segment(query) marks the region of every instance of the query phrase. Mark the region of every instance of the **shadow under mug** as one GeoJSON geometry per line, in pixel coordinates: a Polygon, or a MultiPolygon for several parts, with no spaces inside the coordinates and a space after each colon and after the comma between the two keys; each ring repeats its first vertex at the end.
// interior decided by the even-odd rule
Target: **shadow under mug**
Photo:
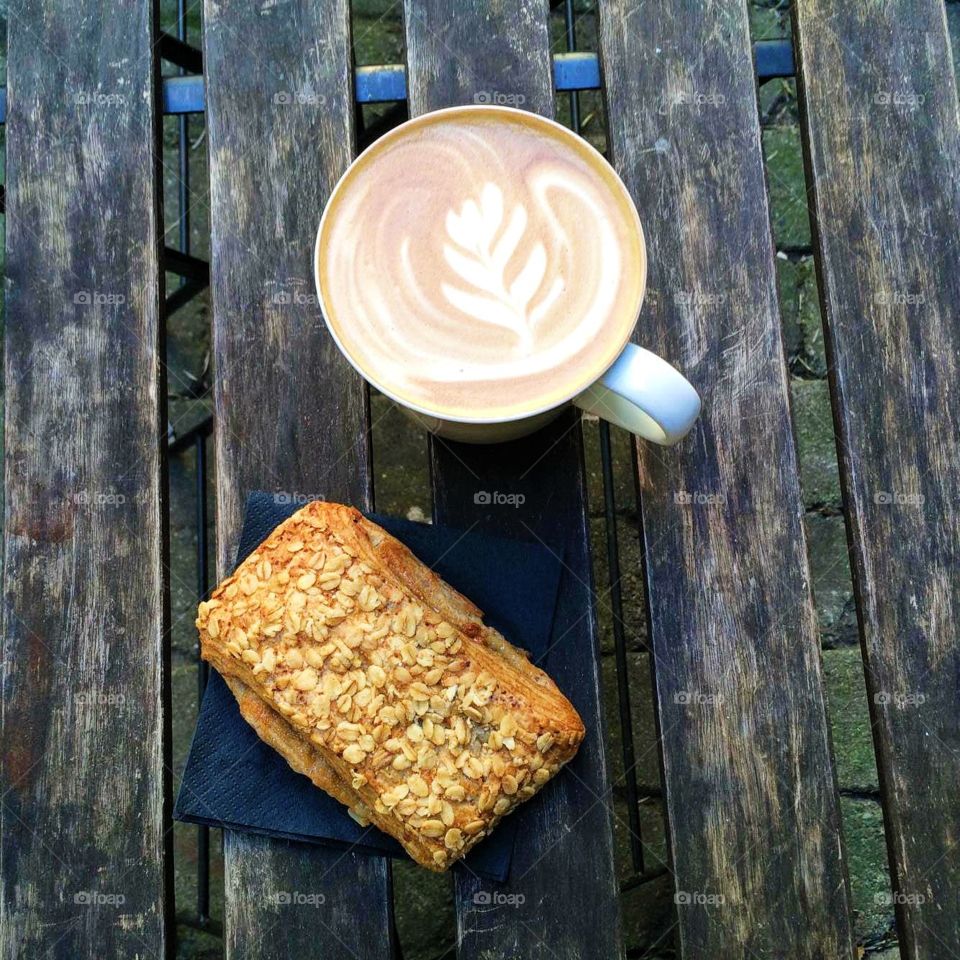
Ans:
{"type": "MultiPolygon", "coordinates": [[[[597,380],[558,404],[509,417],[481,418],[461,418],[420,407],[396,395],[358,362],[345,348],[329,320],[320,279],[320,251],[325,222],[338,192],[349,180],[352,169],[368,151],[376,150],[379,141],[375,141],[345,172],[331,194],[318,231],[314,255],[315,282],[326,325],[335,343],[354,368],[371,384],[397,404],[400,409],[429,432],[450,440],[474,443],[492,443],[509,441],[535,432],[555,418],[571,404],[657,444],[668,446],[676,444],[690,431],[701,409],[701,401],[695,389],[674,367],[654,353],[632,343],[626,343],[615,360],[597,380]]],[[[409,131],[422,122],[436,123],[439,116],[481,110],[487,117],[496,112],[512,116],[521,115],[528,124],[544,126],[545,131],[582,151],[586,141],[553,120],[505,106],[461,106],[428,113],[408,121],[386,134],[384,139],[409,131]]],[[[604,164],[622,189],[625,198],[636,214],[632,198],[616,172],[598,152],[589,147],[594,161],[604,164]]],[[[646,279],[646,250],[642,227],[637,214],[636,226],[643,257],[643,268],[640,298],[642,302],[646,279]]]]}

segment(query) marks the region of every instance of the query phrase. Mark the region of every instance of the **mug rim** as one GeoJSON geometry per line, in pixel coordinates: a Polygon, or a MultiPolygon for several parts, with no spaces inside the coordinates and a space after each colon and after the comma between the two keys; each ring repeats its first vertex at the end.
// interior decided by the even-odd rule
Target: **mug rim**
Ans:
{"type": "Polygon", "coordinates": [[[646,241],[641,220],[633,198],[619,174],[610,162],[585,139],[552,118],[528,111],[502,105],[465,104],[429,111],[406,121],[379,137],[356,156],[340,176],[328,197],[320,221],[313,250],[313,272],[318,301],[324,323],[341,354],[361,377],[398,405],[424,416],[451,423],[493,425],[517,422],[563,407],[601,378],[617,360],[630,342],[638,320],[646,292],[648,259],[646,241]],[[547,126],[560,134],[560,138],[593,152],[597,160],[608,168],[633,215],[642,256],[639,287],[633,323],[619,344],[609,363],[601,372],[584,383],[579,383],[570,394],[542,405],[510,415],[489,417],[456,415],[413,402],[400,396],[364,369],[343,344],[332,323],[320,280],[320,247],[328,217],[349,176],[362,159],[384,143],[406,133],[410,128],[441,117],[479,111],[517,117],[547,126]]]}

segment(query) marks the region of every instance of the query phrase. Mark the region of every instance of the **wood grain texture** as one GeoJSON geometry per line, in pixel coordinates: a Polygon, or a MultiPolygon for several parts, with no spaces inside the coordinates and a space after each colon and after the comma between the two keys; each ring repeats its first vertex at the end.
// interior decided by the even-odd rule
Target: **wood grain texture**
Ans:
{"type": "MultiPolygon", "coordinates": [[[[367,392],[326,333],[314,292],[312,262],[314,240],[326,198],[353,155],[353,131],[348,0],[276,2],[272,0],[207,0],[204,11],[210,156],[218,510],[218,568],[221,574],[232,569],[246,496],[255,489],[282,491],[292,498],[319,496],[367,508],[371,503],[367,392]]],[[[226,845],[228,955],[235,957],[385,957],[390,953],[390,895],[388,861],[343,854],[331,849],[231,835],[226,845]],[[288,894],[291,902],[280,903],[275,895],[288,894]],[[323,894],[323,904],[308,898],[323,894]]]]}
{"type": "Polygon", "coordinates": [[[389,943],[391,890],[389,874],[384,888],[384,860],[364,853],[324,850],[325,858],[317,858],[314,845],[229,832],[225,834],[225,891],[232,920],[226,930],[227,956],[246,958],[278,957],[353,960],[366,957],[382,960],[391,956],[389,943]]]}
{"type": "MultiPolygon", "coordinates": [[[[609,787],[602,745],[596,621],[593,602],[579,416],[570,411],[535,436],[504,445],[476,447],[435,441],[430,446],[436,522],[545,543],[562,555],[564,566],[551,650],[545,667],[580,713],[588,732],[577,758],[518,816],[523,818],[508,884],[494,885],[461,870],[456,881],[459,956],[544,958],[614,958],[622,952],[613,861],[609,787]],[[482,491],[522,495],[521,507],[483,506],[474,497],[482,491]],[[522,896],[522,902],[484,904],[484,895],[522,896]]],[[[455,8],[437,1],[405,4],[410,114],[463,103],[482,102],[493,94],[511,96],[525,108],[551,116],[553,103],[546,2],[466,3],[455,8]]]]}
{"type": "Polygon", "coordinates": [[[960,220],[960,134],[957,97],[942,3],[934,0],[856,4],[804,0],[796,8],[797,63],[801,70],[808,171],[812,187],[817,253],[845,502],[895,889],[901,951],[909,960],[960,956],[960,628],[960,314],[960,278],[956,263],[957,225],[960,220]]]}
{"type": "Polygon", "coordinates": [[[496,102],[508,97],[510,104],[550,116],[554,111],[552,64],[548,26],[549,0],[465,0],[454,7],[443,0],[404,0],[404,11],[408,73],[408,103],[411,116],[450,106],[496,102]]]}
{"type": "Polygon", "coordinates": [[[649,244],[649,288],[636,339],[678,365],[701,392],[705,411],[690,437],[670,451],[640,443],[637,448],[656,690],[682,954],[687,958],[837,958],[852,955],[848,897],[821,679],[817,624],[811,596],[782,342],[746,8],[744,4],[679,0],[666,5],[638,0],[610,0],[601,5],[600,47],[607,99],[612,159],[636,199],[649,244]]]}
{"type": "Polygon", "coordinates": [[[161,426],[165,418],[160,318],[160,221],[153,4],[147,0],[126,3],[104,19],[101,4],[83,0],[68,6],[23,0],[10,4],[7,151],[5,562],[3,611],[2,910],[0,957],[161,957],[171,949],[170,851],[164,827],[169,815],[169,744],[163,707],[167,684],[164,643],[167,627],[161,426]]]}

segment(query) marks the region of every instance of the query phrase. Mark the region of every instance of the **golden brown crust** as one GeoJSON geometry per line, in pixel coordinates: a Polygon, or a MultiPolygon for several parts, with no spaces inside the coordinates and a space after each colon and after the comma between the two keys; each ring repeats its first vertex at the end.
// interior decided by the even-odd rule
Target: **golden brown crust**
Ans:
{"type": "Polygon", "coordinates": [[[585,732],[579,716],[549,677],[482,620],[482,612],[425,566],[402,544],[351,507],[313,501],[278,527],[198,608],[202,655],[225,677],[247,722],[297,770],[348,807],[360,822],[371,822],[400,841],[417,863],[443,871],[493,829],[499,819],[535,793],[576,752],[585,732]]]}

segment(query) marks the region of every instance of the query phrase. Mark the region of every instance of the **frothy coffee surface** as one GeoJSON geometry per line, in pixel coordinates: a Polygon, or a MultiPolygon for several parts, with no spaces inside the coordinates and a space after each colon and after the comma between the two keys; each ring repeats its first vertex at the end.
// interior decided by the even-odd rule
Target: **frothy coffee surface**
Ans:
{"type": "Polygon", "coordinates": [[[645,266],[638,218],[624,188],[603,159],[586,144],[532,118],[473,109],[440,115],[437,120],[385,136],[361,158],[338,188],[326,217],[319,247],[319,277],[328,318],[344,348],[358,366],[397,398],[443,415],[477,419],[514,416],[559,403],[595,380],[615,359],[634,326],[642,292],[645,266]]]}

